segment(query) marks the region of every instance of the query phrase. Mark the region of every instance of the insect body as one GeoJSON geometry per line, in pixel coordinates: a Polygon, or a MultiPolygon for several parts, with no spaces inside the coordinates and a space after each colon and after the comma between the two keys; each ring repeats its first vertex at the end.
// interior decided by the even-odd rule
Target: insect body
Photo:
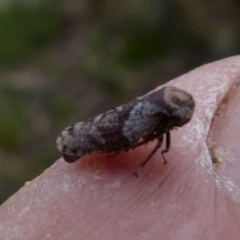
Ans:
{"type": "Polygon", "coordinates": [[[117,153],[129,150],[147,143],[157,138],[158,143],[149,156],[142,163],[140,168],[144,167],[145,165],[162,144],[164,133],[166,136],[166,147],[162,152],[165,164],[167,162],[163,154],[169,151],[170,145],[170,131],[177,127],[180,127],[187,123],[191,120],[194,111],[195,103],[193,97],[185,91],[175,87],[168,86],[150,93],[142,97],[135,99],[128,103],[113,109],[105,113],[80,123],[76,123],[66,128],[57,139],[57,148],[63,154],[63,158],[68,162],[73,162],[85,155],[96,153],[117,153]]]}

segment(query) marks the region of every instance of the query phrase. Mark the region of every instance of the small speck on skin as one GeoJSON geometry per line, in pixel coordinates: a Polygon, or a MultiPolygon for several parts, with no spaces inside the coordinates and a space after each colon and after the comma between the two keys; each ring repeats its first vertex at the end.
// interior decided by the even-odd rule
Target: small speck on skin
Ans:
{"type": "Polygon", "coordinates": [[[122,184],[118,181],[108,184],[106,184],[106,188],[111,189],[115,189],[120,187],[121,185],[122,184]]]}
{"type": "Polygon", "coordinates": [[[28,181],[27,182],[26,181],[24,185],[27,186],[32,182],[28,181]]]}
{"type": "Polygon", "coordinates": [[[217,169],[221,168],[229,161],[223,148],[219,146],[218,145],[216,142],[208,142],[208,146],[210,155],[212,160],[212,162],[217,169]]]}

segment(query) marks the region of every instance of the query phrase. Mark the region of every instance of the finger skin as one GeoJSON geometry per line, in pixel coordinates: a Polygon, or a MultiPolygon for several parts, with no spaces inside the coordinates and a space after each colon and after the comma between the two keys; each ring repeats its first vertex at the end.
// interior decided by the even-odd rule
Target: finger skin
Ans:
{"type": "Polygon", "coordinates": [[[172,146],[166,157],[169,163],[164,166],[160,149],[153,157],[137,178],[132,175],[142,161],[154,147],[157,142],[153,142],[110,159],[103,154],[87,156],[74,163],[69,164],[60,159],[42,174],[27,184],[1,206],[0,211],[0,235],[2,239],[140,239],[240,239],[240,231],[239,227],[240,217],[239,203],[240,199],[239,189],[240,181],[236,169],[240,163],[238,149],[240,134],[236,133],[240,111],[239,105],[240,97],[240,90],[236,84],[240,79],[240,56],[226,59],[200,67],[166,84],[181,88],[193,95],[196,102],[195,112],[192,121],[179,129],[172,131],[172,146]],[[219,162],[221,158],[215,153],[220,151],[225,160],[219,168],[214,167],[212,160],[214,155],[219,162]],[[215,150],[211,152],[208,147],[215,141],[215,150]],[[225,154],[224,148],[228,150],[231,154],[225,154]],[[225,108],[219,111],[224,102],[225,108]],[[228,169],[225,174],[224,168],[228,169]]]}

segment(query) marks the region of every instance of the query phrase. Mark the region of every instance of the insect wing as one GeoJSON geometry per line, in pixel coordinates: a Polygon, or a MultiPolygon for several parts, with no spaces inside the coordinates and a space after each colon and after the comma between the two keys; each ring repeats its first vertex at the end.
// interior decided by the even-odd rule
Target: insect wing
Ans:
{"type": "Polygon", "coordinates": [[[77,123],[66,129],[61,135],[59,141],[65,142],[63,148],[63,154],[72,156],[68,158],[69,163],[76,160],[80,157],[86,154],[101,152],[119,152],[133,148],[138,142],[140,138],[148,137],[161,122],[161,118],[164,111],[160,107],[143,100],[139,101],[135,100],[131,102],[89,120],[85,122],[77,123]]]}
{"type": "Polygon", "coordinates": [[[139,101],[132,109],[128,117],[124,122],[122,130],[123,134],[126,138],[134,140],[134,139],[145,138],[149,136],[149,135],[153,135],[154,131],[160,125],[165,113],[164,109],[148,101],[139,101]]]}

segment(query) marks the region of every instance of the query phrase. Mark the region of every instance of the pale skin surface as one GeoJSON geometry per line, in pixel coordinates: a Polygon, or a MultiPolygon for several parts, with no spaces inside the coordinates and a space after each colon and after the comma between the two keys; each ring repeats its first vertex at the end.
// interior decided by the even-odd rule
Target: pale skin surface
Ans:
{"type": "Polygon", "coordinates": [[[236,83],[240,81],[240,57],[233,57],[203,66],[167,84],[176,86],[189,92],[194,96],[196,103],[195,113],[190,123],[179,129],[172,131],[172,145],[170,151],[165,155],[169,163],[163,166],[163,161],[160,149],[154,156],[148,164],[140,173],[140,177],[136,178],[132,174],[155,146],[156,142],[129,151],[111,159],[106,158],[104,154],[94,155],[85,157],[75,163],[69,164],[60,159],[41,175],[26,185],[2,205],[0,209],[0,239],[102,239],[106,240],[121,239],[240,239],[240,134],[239,120],[240,116],[240,84],[237,88],[236,83]],[[209,152],[210,147],[212,156],[218,164],[218,168],[213,166],[209,152]],[[216,112],[220,107],[221,111],[216,116],[216,112]],[[228,95],[228,101],[222,100],[228,95]],[[214,122],[210,123],[215,114],[214,122]]]}

